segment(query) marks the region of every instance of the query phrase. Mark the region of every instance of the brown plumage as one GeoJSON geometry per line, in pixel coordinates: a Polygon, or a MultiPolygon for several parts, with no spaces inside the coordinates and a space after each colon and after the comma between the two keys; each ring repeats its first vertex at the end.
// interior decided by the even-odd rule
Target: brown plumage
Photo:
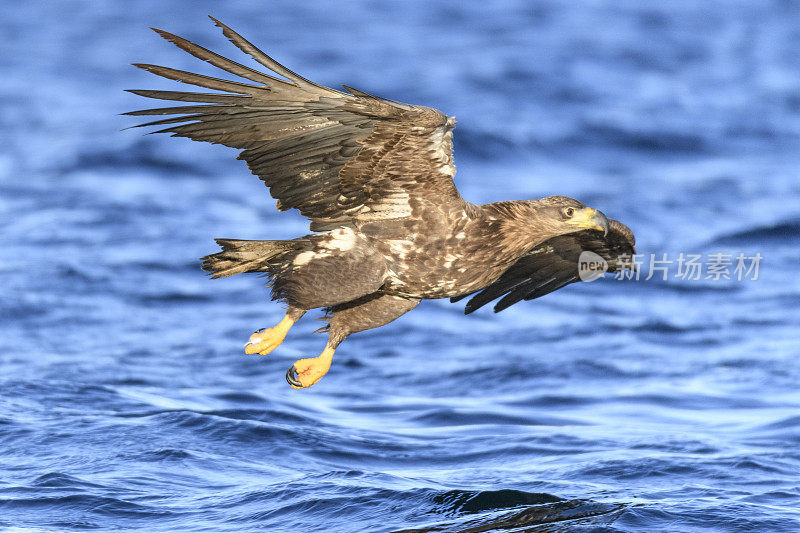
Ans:
{"type": "Polygon", "coordinates": [[[212,18],[236,47],[270,71],[271,75],[246,67],[170,33],[154,30],[185,51],[247,82],[230,81],[153,65],[135,64],[157,75],[216,91],[212,93],[142,90],[130,91],[151,98],[194,103],[190,105],[135,111],[129,115],[174,115],[141,126],[169,126],[159,131],[240,149],[239,157],[267,185],[280,210],[295,208],[310,220],[311,234],[288,241],[252,241],[217,239],[223,250],[204,259],[203,268],[217,278],[245,272],[264,272],[271,278],[273,297],[288,304],[287,316],[276,327],[254,333],[245,351],[266,354],[279,345],[291,325],[309,308],[327,308],[329,342],[320,357],[297,361],[286,375],[294,388],[311,386],[328,370],[335,347],[349,334],[385,324],[414,308],[421,299],[450,297],[454,301],[473,294],[466,308],[467,313],[501,296],[496,312],[520,300],[536,298],[578,280],[578,258],[583,250],[593,251],[608,261],[611,270],[625,268],[635,248],[630,229],[571,198],[556,196],[536,200],[474,205],[462,199],[453,182],[452,131],[456,122],[437,110],[390,101],[345,86],[347,93],[320,86],[281,66],[225,25],[212,18]]]}

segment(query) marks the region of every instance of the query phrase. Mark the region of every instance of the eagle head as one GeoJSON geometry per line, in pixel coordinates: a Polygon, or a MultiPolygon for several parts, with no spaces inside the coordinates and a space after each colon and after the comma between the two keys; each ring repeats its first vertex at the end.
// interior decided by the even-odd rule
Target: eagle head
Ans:
{"type": "Polygon", "coordinates": [[[606,216],[598,210],[587,206],[575,199],[564,196],[550,196],[533,202],[534,206],[532,219],[531,221],[539,231],[554,236],[572,233],[584,230],[591,230],[602,231],[605,236],[608,232],[609,222],[606,216]]]}

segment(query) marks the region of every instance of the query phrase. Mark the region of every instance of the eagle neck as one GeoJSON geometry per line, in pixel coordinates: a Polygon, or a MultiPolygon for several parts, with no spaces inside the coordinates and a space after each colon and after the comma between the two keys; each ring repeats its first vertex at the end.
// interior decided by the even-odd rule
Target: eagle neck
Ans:
{"type": "Polygon", "coordinates": [[[500,239],[504,248],[513,256],[513,260],[525,254],[541,243],[559,234],[546,221],[542,220],[540,208],[536,201],[503,201],[482,205],[486,220],[492,231],[496,232],[494,237],[500,239]]]}

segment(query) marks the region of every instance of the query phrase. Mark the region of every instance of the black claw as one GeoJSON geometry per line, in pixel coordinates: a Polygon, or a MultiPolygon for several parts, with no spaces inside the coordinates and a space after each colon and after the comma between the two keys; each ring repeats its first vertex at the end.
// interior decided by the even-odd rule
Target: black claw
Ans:
{"type": "Polygon", "coordinates": [[[291,385],[297,387],[303,387],[302,383],[300,382],[294,364],[287,370],[286,377],[286,381],[291,385]]]}

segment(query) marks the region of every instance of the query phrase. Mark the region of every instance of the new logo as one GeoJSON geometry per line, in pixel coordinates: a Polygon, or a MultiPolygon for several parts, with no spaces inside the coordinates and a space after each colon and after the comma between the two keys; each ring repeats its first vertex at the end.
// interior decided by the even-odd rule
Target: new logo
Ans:
{"type": "Polygon", "coordinates": [[[591,282],[603,276],[608,271],[608,263],[603,257],[591,251],[583,251],[579,257],[579,277],[584,282],[591,282]]]}

